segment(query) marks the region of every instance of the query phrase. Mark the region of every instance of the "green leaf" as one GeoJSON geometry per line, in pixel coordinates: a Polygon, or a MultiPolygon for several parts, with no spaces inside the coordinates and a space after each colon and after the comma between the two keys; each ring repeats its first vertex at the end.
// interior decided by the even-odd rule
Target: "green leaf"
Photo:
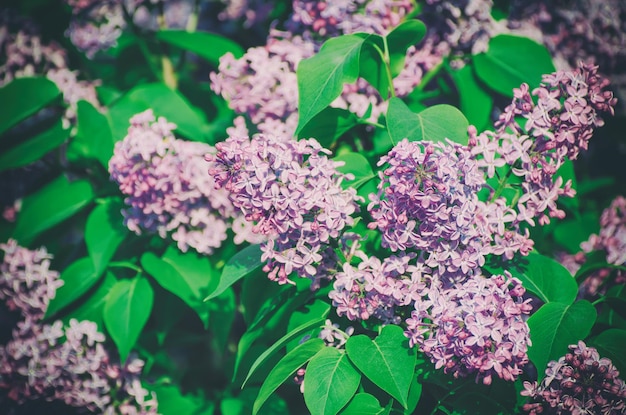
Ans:
{"type": "Polygon", "coordinates": [[[125,362],[131,350],[136,343],[147,321],[152,309],[154,298],[154,293],[149,281],[144,277],[138,276],[134,278],[119,280],[111,289],[104,308],[104,322],[108,332],[118,348],[121,362],[125,362]]]}
{"type": "Polygon", "coordinates": [[[355,82],[359,74],[359,59],[361,47],[365,41],[363,37],[355,35],[345,35],[327,40],[318,53],[310,58],[302,60],[299,64],[297,70],[299,101],[299,123],[296,131],[297,135],[307,123],[316,115],[324,109],[337,97],[341,94],[344,83],[350,83],[355,82]]]}
{"type": "Polygon", "coordinates": [[[123,225],[123,219],[121,212],[123,205],[122,200],[115,198],[109,198],[94,208],[87,219],[85,230],[85,240],[88,252],[93,262],[94,268],[97,273],[103,272],[119,246],[129,234],[128,228],[123,225]]]}
{"type": "Polygon", "coordinates": [[[61,145],[69,136],[69,131],[63,129],[61,119],[50,128],[32,138],[28,138],[26,141],[4,151],[0,155],[0,172],[11,169],[27,165],[39,159],[47,153],[61,145]]]}
{"type": "Polygon", "coordinates": [[[159,414],[166,415],[178,415],[182,414],[203,415],[212,415],[214,412],[214,404],[208,400],[202,398],[202,397],[189,394],[183,394],[179,387],[173,384],[162,384],[151,386],[150,389],[156,393],[158,401],[158,408],[159,414]]]}
{"type": "MultiPolygon", "coordinates": [[[[380,35],[372,34],[358,33],[357,36],[362,36],[365,40],[361,48],[359,56],[359,76],[363,78],[373,87],[378,91],[383,100],[389,99],[390,91],[390,86],[389,77],[387,71],[387,65],[384,61],[382,53],[384,49],[384,40],[380,35]]],[[[369,118],[367,116],[362,118],[369,118]]]]}
{"type": "Polygon", "coordinates": [[[207,301],[219,295],[226,289],[242,278],[256,270],[262,265],[261,258],[262,253],[261,250],[260,245],[256,244],[247,247],[235,254],[226,264],[223,269],[218,286],[204,301],[207,301]]]}
{"type": "Polygon", "coordinates": [[[46,78],[40,77],[33,77],[31,78],[19,78],[14,80],[0,89],[0,102],[7,103],[11,105],[3,105],[3,109],[0,113],[0,135],[23,120],[34,114],[44,107],[51,103],[61,94],[55,83],[46,78]]]}
{"type": "Polygon", "coordinates": [[[179,297],[196,312],[206,328],[209,322],[209,304],[203,301],[203,297],[208,293],[208,288],[212,283],[213,269],[208,258],[200,256],[193,252],[183,253],[171,245],[166,251],[162,258],[157,257],[153,252],[145,252],[141,258],[141,265],[163,288],[179,297]]]}
{"type": "Polygon", "coordinates": [[[22,243],[25,244],[40,233],[65,220],[80,210],[90,202],[94,196],[91,184],[85,180],[78,180],[70,182],[65,176],[61,175],[39,190],[23,199],[21,210],[17,220],[16,228],[13,237],[22,243]]]}
{"type": "Polygon", "coordinates": [[[422,40],[426,33],[426,27],[422,21],[413,19],[402,22],[386,35],[389,54],[391,71],[393,78],[401,72],[404,67],[407,49],[411,46],[417,45],[422,40]]]}
{"type": "MultiPolygon", "coordinates": [[[[311,303],[307,304],[303,307],[299,308],[290,315],[287,327],[287,333],[306,323],[316,318],[322,318],[328,316],[331,306],[327,299],[316,299],[311,303]]],[[[286,349],[288,353],[290,351],[301,343],[302,338],[295,338],[286,344],[286,349]]],[[[322,326],[321,324],[319,327],[315,327],[304,333],[303,336],[317,337],[321,330],[322,326]]]]}
{"type": "Polygon", "coordinates": [[[111,129],[107,117],[95,108],[91,103],[82,100],[77,103],[77,131],[76,135],[71,142],[68,149],[68,159],[71,161],[76,161],[80,159],[97,159],[103,167],[107,170],[109,160],[113,154],[114,142],[111,129]]]}
{"type": "Polygon", "coordinates": [[[209,329],[212,334],[213,340],[213,350],[223,353],[228,345],[229,341],[229,336],[237,313],[236,309],[237,305],[235,292],[232,287],[227,289],[217,297],[206,303],[202,302],[208,307],[208,316],[210,316],[210,324],[209,329]]]}
{"type": "Polygon", "coordinates": [[[436,142],[443,141],[447,138],[454,142],[466,145],[468,141],[467,129],[469,124],[464,115],[455,107],[445,104],[435,105],[417,114],[411,111],[400,98],[390,98],[387,113],[387,126],[389,135],[394,145],[406,138],[410,141],[427,141],[436,142]]]}
{"type": "Polygon", "coordinates": [[[350,187],[357,189],[372,179],[376,177],[369,162],[365,157],[358,153],[350,152],[343,153],[333,158],[334,161],[343,161],[345,165],[337,167],[338,171],[345,174],[354,174],[354,180],[343,180],[342,185],[343,189],[350,187]]]}
{"type": "Polygon", "coordinates": [[[458,70],[450,70],[449,72],[459,93],[460,99],[460,109],[467,118],[470,124],[475,125],[480,132],[484,128],[490,123],[490,117],[493,106],[493,97],[481,86],[476,78],[471,63],[458,70]]]}
{"type": "Polygon", "coordinates": [[[565,248],[571,255],[581,251],[580,244],[588,239],[591,234],[599,232],[600,227],[599,224],[600,222],[598,214],[591,212],[587,212],[576,218],[556,222],[553,235],[556,242],[565,248]]]}
{"type": "Polygon", "coordinates": [[[46,317],[52,316],[57,312],[75,301],[99,281],[101,274],[95,271],[92,260],[88,257],[84,257],[72,263],[61,273],[60,278],[64,283],[56,292],[55,297],[52,299],[46,312],[46,317]]]}
{"type": "Polygon", "coordinates": [[[308,363],[304,379],[305,384],[304,399],[307,406],[312,415],[335,415],[351,400],[359,385],[361,377],[344,352],[332,347],[326,347],[319,351],[308,363]]]}
{"type": "Polygon", "coordinates": [[[254,403],[253,411],[253,415],[256,415],[266,401],[276,390],[282,384],[294,374],[298,369],[304,365],[315,355],[321,350],[326,347],[322,339],[316,338],[307,341],[301,344],[283,357],[270,372],[262,385],[258,395],[254,403]]]}
{"type": "Polygon", "coordinates": [[[345,133],[358,124],[358,119],[354,113],[344,109],[328,107],[324,109],[316,115],[302,128],[298,134],[298,138],[316,138],[319,143],[324,147],[329,148],[340,137],[345,133]]]}
{"type": "Polygon", "coordinates": [[[176,131],[188,138],[197,141],[204,141],[207,137],[207,126],[205,121],[200,117],[198,113],[182,94],[172,90],[162,83],[153,83],[151,84],[142,84],[134,88],[116,102],[109,110],[110,123],[113,134],[113,140],[118,141],[126,137],[130,118],[136,114],[151,108],[156,116],[164,116],[168,121],[177,124],[176,131]]]}
{"type": "Polygon", "coordinates": [[[556,360],[567,353],[569,345],[574,344],[588,335],[596,319],[596,311],[592,304],[585,300],[580,300],[571,305],[554,302],[545,304],[530,317],[527,322],[529,327],[532,344],[528,351],[529,358],[535,365],[539,374],[539,381],[543,378],[545,369],[549,361],[556,360]]]}
{"type": "Polygon", "coordinates": [[[555,68],[549,51],[543,46],[528,38],[502,34],[492,38],[489,43],[488,50],[473,57],[474,67],[479,78],[496,91],[506,96],[513,97],[513,88],[518,88],[523,83],[529,84],[531,90],[539,86],[542,79],[542,75],[554,72],[555,68]]]}
{"type": "Polygon", "coordinates": [[[366,393],[357,393],[349,403],[344,410],[341,411],[340,415],[361,415],[365,414],[372,415],[378,415],[384,413],[384,408],[381,407],[379,402],[377,398],[370,394],[366,393]]]}
{"type": "Polygon", "coordinates": [[[201,31],[189,32],[182,30],[162,30],[156,33],[157,39],[175,46],[192,52],[216,66],[219,65],[219,58],[230,51],[237,60],[244,55],[244,50],[239,44],[223,36],[217,34],[201,31]]]}
{"type": "Polygon", "coordinates": [[[300,336],[312,328],[319,326],[323,324],[328,313],[321,318],[318,318],[307,322],[297,327],[282,337],[258,357],[252,365],[241,387],[244,388],[247,382],[258,368],[264,363],[275,353],[286,345],[290,341],[300,336]]]}
{"type": "Polygon", "coordinates": [[[366,335],[351,336],[346,343],[346,351],[350,359],[361,372],[375,384],[396,399],[403,407],[407,408],[407,398],[413,378],[416,361],[415,349],[408,347],[408,340],[399,326],[389,325],[383,327],[381,334],[376,339],[372,340],[366,335]]]}
{"type": "Polygon", "coordinates": [[[408,415],[413,413],[418,404],[422,394],[422,387],[419,377],[415,375],[411,384],[409,391],[407,402],[407,408],[404,415],[408,415]]]}
{"type": "Polygon", "coordinates": [[[503,274],[505,270],[511,272],[512,275],[520,280],[525,289],[534,294],[544,303],[557,302],[569,305],[575,301],[578,291],[578,286],[575,280],[569,271],[554,259],[532,252],[528,256],[522,259],[523,264],[516,264],[505,262],[500,267],[496,267],[485,265],[486,269],[493,274],[503,274]]]}
{"type": "Polygon", "coordinates": [[[94,292],[87,297],[77,308],[72,310],[63,320],[66,324],[69,324],[69,319],[74,318],[80,321],[87,320],[95,322],[98,326],[99,331],[104,332],[103,319],[103,311],[106,300],[111,289],[117,280],[111,272],[107,272],[102,280],[98,285],[94,292]]]}
{"type": "Polygon", "coordinates": [[[589,341],[588,345],[595,347],[598,351],[601,357],[609,358],[619,371],[621,374],[626,373],[626,355],[624,352],[624,345],[626,345],[626,330],[612,328],[604,331],[589,341]]]}

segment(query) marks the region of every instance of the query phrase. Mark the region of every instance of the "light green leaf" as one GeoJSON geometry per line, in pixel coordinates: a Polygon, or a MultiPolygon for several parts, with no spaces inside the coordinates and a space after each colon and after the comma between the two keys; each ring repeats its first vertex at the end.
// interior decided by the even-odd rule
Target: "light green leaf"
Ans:
{"type": "Polygon", "coordinates": [[[324,109],[316,115],[302,128],[298,134],[298,138],[315,138],[324,147],[329,148],[340,137],[352,128],[358,124],[358,119],[354,113],[344,109],[328,107],[324,109]]]}
{"type": "Polygon", "coordinates": [[[494,37],[490,40],[487,52],[474,55],[473,59],[474,67],[479,78],[496,91],[506,96],[513,97],[513,88],[518,88],[523,83],[527,83],[531,90],[539,86],[542,79],[542,75],[552,73],[555,69],[550,53],[545,47],[528,38],[503,34],[494,37]]]}
{"type": "Polygon", "coordinates": [[[25,139],[26,141],[8,149],[0,154],[0,172],[11,169],[27,165],[39,159],[52,150],[60,146],[69,136],[69,131],[63,128],[61,120],[53,125],[53,126],[34,137],[25,139]]]}
{"type": "Polygon", "coordinates": [[[393,78],[401,72],[404,67],[407,49],[411,46],[417,45],[423,38],[426,33],[426,26],[422,21],[414,19],[406,20],[398,25],[386,36],[389,50],[390,64],[391,71],[393,78]]]}
{"type": "Polygon", "coordinates": [[[297,70],[299,101],[299,122],[296,134],[316,115],[329,105],[333,100],[341,94],[344,83],[350,83],[355,82],[359,74],[359,59],[361,47],[366,39],[356,35],[345,35],[327,40],[318,53],[312,57],[304,60],[299,63],[297,70]]]}
{"type": "Polygon", "coordinates": [[[467,129],[469,124],[464,115],[455,107],[445,104],[435,105],[417,114],[411,111],[400,98],[390,98],[387,113],[387,128],[391,140],[394,145],[406,138],[410,141],[427,141],[436,142],[443,141],[447,138],[454,142],[466,145],[468,141],[467,129]]]}
{"type": "Polygon", "coordinates": [[[36,192],[24,198],[14,234],[14,238],[25,244],[37,235],[68,218],[86,206],[94,197],[93,190],[90,183],[85,180],[78,180],[70,182],[65,176],[61,175],[36,192]]]}
{"type": "Polygon", "coordinates": [[[46,312],[46,317],[52,316],[57,312],[75,301],[99,281],[101,273],[96,272],[92,261],[89,257],[84,257],[72,263],[61,273],[60,278],[64,283],[56,292],[55,297],[52,299],[46,312]]]}
{"type": "Polygon", "coordinates": [[[318,352],[308,363],[304,379],[305,384],[304,399],[307,406],[312,415],[335,415],[352,399],[360,383],[361,377],[344,352],[332,347],[326,347],[318,352]]]}
{"type": "Polygon", "coordinates": [[[68,159],[71,161],[77,161],[82,158],[85,159],[97,159],[105,169],[108,169],[108,164],[109,160],[113,154],[114,143],[111,129],[107,117],[103,114],[90,103],[82,100],[77,103],[77,131],[76,135],[71,142],[68,148],[68,159]]]}
{"type": "Polygon", "coordinates": [[[129,234],[128,228],[123,225],[123,219],[121,212],[123,205],[122,200],[115,198],[109,198],[94,208],[88,217],[85,229],[85,240],[89,254],[93,262],[94,268],[97,273],[103,272],[119,246],[129,234]]]}
{"type": "Polygon", "coordinates": [[[106,301],[104,309],[104,323],[108,332],[118,348],[121,362],[125,362],[131,350],[135,345],[151,313],[154,299],[154,293],[149,281],[144,277],[138,276],[134,278],[119,280],[112,288],[106,301]]]}
{"type": "Polygon", "coordinates": [[[19,78],[12,81],[0,89],[0,102],[7,103],[11,105],[3,105],[3,109],[0,112],[0,135],[9,129],[54,101],[61,94],[55,83],[46,78],[40,77],[33,77],[31,78],[19,78]]]}
{"type": "Polygon", "coordinates": [[[214,404],[210,401],[199,396],[188,394],[183,394],[179,387],[173,384],[162,384],[151,386],[150,389],[156,393],[158,401],[158,412],[162,415],[179,415],[183,414],[198,415],[212,415],[214,412],[214,404]]]}
{"type": "Polygon", "coordinates": [[[350,187],[357,189],[372,179],[376,177],[369,162],[365,157],[358,153],[349,152],[347,153],[343,153],[333,158],[334,161],[343,161],[345,165],[337,167],[338,171],[345,174],[349,173],[354,175],[354,180],[343,180],[342,185],[343,189],[350,187]]]}
{"type": "Polygon", "coordinates": [[[316,338],[302,343],[282,358],[270,372],[264,382],[254,403],[253,411],[253,415],[256,415],[268,398],[275,392],[277,388],[293,375],[298,369],[304,365],[316,354],[325,347],[323,340],[316,338]]]}
{"type": "Polygon", "coordinates": [[[260,245],[256,244],[247,247],[240,251],[231,258],[224,267],[220,279],[219,284],[215,290],[207,297],[203,300],[207,301],[219,295],[226,289],[242,278],[256,270],[263,264],[261,261],[261,253],[260,245]]]}
{"type": "Polygon", "coordinates": [[[78,308],[72,310],[68,315],[63,318],[64,324],[69,324],[69,319],[74,318],[79,321],[88,320],[94,322],[98,325],[98,330],[102,332],[104,331],[103,319],[103,312],[107,297],[111,289],[117,280],[111,272],[106,272],[105,275],[97,285],[95,291],[86,298],[78,308]]]}
{"type": "Polygon", "coordinates": [[[377,398],[370,394],[366,393],[357,393],[349,403],[345,409],[340,412],[341,415],[361,415],[365,414],[372,415],[379,415],[384,412],[384,408],[381,407],[379,402],[377,398]]]}
{"type": "Polygon", "coordinates": [[[408,340],[400,326],[388,325],[383,328],[381,333],[376,339],[372,340],[366,335],[351,336],[346,343],[346,351],[350,359],[361,372],[375,384],[396,399],[403,407],[407,408],[407,398],[413,378],[416,361],[416,351],[408,346],[408,340]]]}
{"type": "Polygon", "coordinates": [[[182,30],[161,30],[156,33],[157,39],[178,47],[192,52],[216,66],[219,65],[219,58],[230,51],[237,59],[243,56],[244,50],[240,45],[226,37],[213,33],[200,31],[190,32],[182,30]]]}
{"type": "Polygon", "coordinates": [[[556,302],[546,303],[529,318],[527,322],[530,329],[530,336],[532,344],[528,351],[529,358],[536,366],[539,376],[539,381],[545,376],[544,371],[549,361],[558,359],[567,353],[569,345],[574,344],[583,339],[588,335],[596,319],[596,310],[587,300],[580,300],[570,305],[556,302]]]}
{"type": "Polygon", "coordinates": [[[460,97],[460,109],[467,118],[469,123],[476,126],[479,132],[490,124],[490,117],[493,107],[493,97],[479,83],[474,72],[472,65],[470,63],[459,70],[449,70],[460,97]]]}

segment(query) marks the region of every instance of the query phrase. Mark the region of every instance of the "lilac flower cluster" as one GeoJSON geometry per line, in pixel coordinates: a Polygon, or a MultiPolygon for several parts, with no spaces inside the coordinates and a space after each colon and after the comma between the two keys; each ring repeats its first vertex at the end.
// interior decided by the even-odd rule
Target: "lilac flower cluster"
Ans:
{"type": "Polygon", "coordinates": [[[323,38],[328,38],[344,34],[349,34],[358,32],[375,33],[385,35],[402,21],[405,16],[413,10],[414,5],[411,1],[403,0],[391,0],[369,1],[361,0],[327,1],[293,0],[293,14],[287,24],[291,31],[305,33],[310,36],[314,34],[323,38]]]}
{"type": "MultiPolygon", "coordinates": [[[[143,232],[156,233],[164,239],[169,233],[183,252],[190,247],[201,253],[211,254],[226,239],[230,219],[234,217],[234,209],[226,192],[215,189],[213,179],[205,174],[204,154],[213,151],[212,147],[207,144],[176,139],[172,132],[176,126],[160,116],[157,120],[151,109],[132,117],[127,136],[115,145],[114,153],[109,163],[110,177],[118,183],[123,194],[127,196],[125,202],[129,207],[123,211],[125,225],[138,235],[143,232]]],[[[234,229],[245,240],[249,229],[240,226],[234,229]]]]}
{"type": "Polygon", "coordinates": [[[462,281],[477,272],[484,263],[486,254],[506,255],[510,259],[517,250],[526,255],[532,247],[532,242],[527,236],[508,229],[515,218],[514,212],[506,206],[502,198],[490,203],[481,202],[476,194],[485,184],[484,174],[469,149],[454,143],[409,142],[405,139],[399,143],[385,156],[380,159],[379,165],[390,165],[378,174],[381,180],[377,195],[370,195],[369,211],[374,221],[367,226],[379,229],[383,234],[382,245],[395,252],[416,249],[421,251],[425,265],[437,269],[439,274],[447,281],[462,281]]]}
{"type": "Polygon", "coordinates": [[[60,320],[47,324],[41,322],[51,299],[55,298],[56,290],[62,283],[57,272],[49,269],[51,257],[44,248],[34,251],[19,246],[16,241],[11,240],[4,244],[0,244],[4,257],[0,267],[0,297],[9,309],[20,313],[19,321],[12,332],[12,337],[6,345],[0,345],[0,390],[4,390],[9,398],[19,404],[29,400],[61,401],[68,405],[99,413],[156,414],[157,402],[155,396],[142,387],[139,377],[143,366],[143,361],[133,358],[122,366],[114,362],[103,346],[105,338],[94,322],[71,319],[67,327],[60,320]]]}
{"type": "Polygon", "coordinates": [[[99,108],[95,87],[99,83],[79,80],[79,73],[68,69],[66,51],[54,42],[47,44],[42,42],[36,29],[30,21],[19,17],[7,10],[1,10],[0,15],[0,54],[7,58],[0,66],[0,87],[5,85],[17,78],[45,75],[49,79],[54,82],[62,93],[64,101],[68,106],[63,119],[66,128],[75,123],[76,117],[76,108],[79,100],[85,100],[99,108]]]}
{"type": "Polygon", "coordinates": [[[495,132],[486,131],[477,136],[475,130],[470,131],[470,144],[473,154],[477,156],[479,164],[486,172],[488,177],[494,177],[497,168],[507,165],[511,167],[510,173],[522,179],[521,194],[514,208],[518,213],[516,221],[528,223],[534,227],[534,218],[539,218],[540,225],[549,223],[551,217],[563,218],[565,213],[557,207],[556,201],[560,195],[571,197],[575,194],[570,181],[565,182],[556,172],[563,164],[566,158],[575,159],[581,150],[586,150],[594,129],[604,124],[599,115],[604,112],[613,113],[616,100],[611,92],[606,89],[608,81],[597,74],[597,67],[581,63],[577,69],[568,72],[560,71],[544,76],[542,85],[531,93],[537,97],[537,104],[533,100],[527,84],[523,84],[514,91],[514,99],[497,120],[495,132]],[[523,127],[517,122],[520,117],[527,119],[523,127]]]}
{"type": "Polygon", "coordinates": [[[476,381],[481,380],[485,384],[490,384],[494,375],[511,382],[522,372],[520,368],[528,362],[527,349],[530,344],[529,330],[524,318],[532,309],[529,300],[523,300],[524,290],[519,280],[502,275],[487,278],[477,275],[465,282],[446,289],[439,286],[435,282],[421,292],[421,298],[414,302],[415,309],[407,320],[407,334],[411,346],[417,345],[435,364],[436,369],[442,368],[456,377],[464,377],[476,372],[476,381]]]}
{"type": "Polygon", "coordinates": [[[545,414],[563,415],[568,414],[604,414],[611,415],[626,414],[626,383],[619,377],[619,373],[609,358],[601,358],[596,349],[588,346],[580,340],[577,344],[568,346],[571,351],[557,361],[550,361],[545,372],[545,377],[539,385],[535,382],[524,382],[524,389],[520,394],[530,398],[531,402],[523,405],[523,410],[530,415],[545,414]]]}
{"type": "Polygon", "coordinates": [[[341,181],[346,177],[336,170],[341,163],[330,160],[325,149],[314,139],[296,141],[268,135],[259,134],[250,139],[246,137],[230,137],[226,141],[216,144],[217,155],[207,154],[207,160],[213,164],[208,173],[214,178],[216,187],[228,191],[233,205],[241,211],[247,220],[254,223],[253,232],[269,237],[262,245],[262,260],[267,262],[264,270],[269,273],[269,278],[283,284],[292,282],[288,276],[295,271],[299,276],[311,278],[315,282],[327,276],[322,265],[313,265],[335,260],[331,243],[338,238],[345,227],[353,224],[352,214],[358,210],[356,191],[351,188],[343,191],[341,181]]]}
{"type": "MultiPolygon", "coordinates": [[[[581,243],[581,251],[573,255],[563,254],[558,255],[557,259],[574,275],[586,261],[585,253],[590,253],[596,251],[605,252],[607,263],[621,266],[626,265],[626,198],[618,195],[602,213],[600,219],[600,234],[592,234],[587,241],[581,243]]],[[[592,297],[600,292],[604,292],[612,286],[626,284],[626,273],[622,270],[612,270],[608,268],[602,268],[591,273],[580,285],[579,291],[585,296],[592,297]],[[609,284],[606,278],[615,272],[615,277],[609,284]]]]}
{"type": "Polygon", "coordinates": [[[260,132],[293,134],[297,125],[297,105],[298,101],[297,90],[296,68],[300,61],[313,55],[314,51],[314,44],[305,40],[298,36],[279,38],[277,32],[273,32],[277,37],[271,36],[265,46],[250,48],[242,58],[236,59],[229,52],[220,59],[219,72],[210,74],[211,88],[217,93],[222,95],[229,103],[230,107],[238,113],[248,115],[260,132]]]}

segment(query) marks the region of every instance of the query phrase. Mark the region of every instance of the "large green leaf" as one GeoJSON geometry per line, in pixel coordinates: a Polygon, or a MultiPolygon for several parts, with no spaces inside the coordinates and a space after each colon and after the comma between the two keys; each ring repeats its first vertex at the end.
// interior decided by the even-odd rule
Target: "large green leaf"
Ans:
{"type": "Polygon", "coordinates": [[[358,119],[354,113],[344,109],[328,107],[324,109],[310,120],[298,133],[298,138],[315,138],[323,146],[328,148],[340,137],[349,130],[358,124],[358,119]]]}
{"type": "Polygon", "coordinates": [[[14,238],[25,244],[41,232],[61,222],[76,213],[89,203],[94,197],[92,186],[88,181],[84,180],[69,181],[65,176],[61,175],[36,192],[24,198],[14,234],[14,238]]]}
{"type": "Polygon", "coordinates": [[[0,172],[11,169],[27,165],[39,159],[50,151],[61,145],[69,136],[69,130],[63,129],[61,119],[51,127],[32,138],[28,138],[25,142],[19,144],[5,151],[0,154],[0,172]]]}
{"type": "Polygon", "coordinates": [[[0,89],[0,102],[6,103],[0,112],[0,134],[32,115],[55,100],[61,94],[55,83],[46,78],[36,77],[31,78],[20,78],[14,80],[0,89]]]}
{"type": "Polygon", "coordinates": [[[87,250],[93,262],[95,271],[99,273],[103,272],[106,267],[120,245],[129,234],[128,228],[124,226],[121,211],[123,204],[121,200],[116,198],[109,198],[94,208],[88,217],[85,229],[85,242],[87,246],[87,250]]]}
{"type": "Polygon", "coordinates": [[[491,114],[493,107],[493,97],[479,83],[475,76],[471,63],[460,69],[449,71],[460,96],[460,107],[463,113],[467,118],[470,124],[475,125],[479,132],[489,124],[491,114]]]}
{"type": "Polygon", "coordinates": [[[92,260],[88,257],[84,257],[70,264],[61,274],[60,278],[64,283],[56,292],[56,296],[52,299],[46,312],[46,316],[52,316],[57,312],[75,301],[97,283],[100,278],[101,274],[95,271],[92,260]]]}
{"type": "Polygon", "coordinates": [[[227,262],[223,269],[220,279],[219,284],[215,290],[204,299],[207,301],[219,295],[226,289],[242,278],[256,270],[262,265],[261,258],[262,251],[261,253],[260,245],[256,244],[257,245],[251,245],[238,252],[227,262]]]}
{"type": "Polygon", "coordinates": [[[244,51],[241,46],[235,42],[227,38],[217,34],[199,31],[191,32],[180,30],[162,30],[156,33],[157,39],[191,52],[208,61],[216,66],[219,65],[219,58],[228,52],[231,52],[235,58],[243,57],[244,51]]]}
{"type": "Polygon", "coordinates": [[[571,304],[575,301],[578,291],[578,286],[575,280],[569,271],[562,265],[553,259],[534,252],[531,252],[527,257],[523,258],[521,264],[510,264],[506,262],[497,267],[486,265],[485,268],[493,274],[502,274],[507,271],[520,280],[525,289],[534,294],[544,303],[553,302],[559,302],[565,304],[571,304]]]}
{"type": "Polygon", "coordinates": [[[381,407],[379,402],[377,398],[371,394],[365,393],[357,393],[345,408],[341,411],[340,415],[361,415],[365,414],[372,415],[379,415],[384,412],[384,408],[381,407]]]}
{"type": "Polygon", "coordinates": [[[256,415],[267,399],[275,392],[277,388],[293,375],[298,369],[304,365],[316,354],[325,347],[323,340],[316,338],[307,341],[301,344],[283,357],[270,372],[262,385],[258,395],[254,403],[253,411],[253,415],[256,415]]]}
{"type": "Polygon", "coordinates": [[[350,359],[361,372],[376,385],[388,393],[406,408],[408,404],[407,399],[409,391],[413,378],[416,361],[416,354],[415,349],[409,347],[408,340],[399,326],[389,325],[383,327],[381,334],[376,339],[372,340],[366,335],[351,336],[346,343],[346,351],[350,359]]]}
{"type": "Polygon", "coordinates": [[[544,371],[549,361],[556,360],[567,353],[569,345],[574,344],[588,335],[596,319],[596,310],[587,300],[580,300],[570,305],[556,302],[546,303],[529,318],[527,322],[530,329],[530,334],[532,345],[529,349],[528,356],[537,368],[540,381],[544,375],[544,371]]]}
{"type": "Polygon", "coordinates": [[[355,82],[359,74],[359,61],[360,51],[365,39],[356,35],[346,35],[332,38],[325,42],[318,54],[299,63],[297,70],[299,101],[299,123],[296,132],[297,134],[311,119],[325,108],[336,98],[341,94],[344,83],[350,83],[355,82]]]}
{"type": "Polygon", "coordinates": [[[97,285],[97,287],[76,309],[72,308],[71,312],[66,315],[63,319],[64,323],[68,324],[70,319],[74,318],[80,321],[87,320],[95,322],[98,326],[99,331],[104,332],[103,317],[103,311],[106,300],[111,289],[118,279],[110,272],[106,272],[104,276],[97,285]]]}
{"type": "Polygon", "coordinates": [[[427,141],[436,142],[443,141],[447,138],[454,142],[466,145],[468,141],[467,129],[469,124],[464,115],[455,107],[445,104],[435,105],[417,114],[411,111],[400,98],[390,98],[387,113],[387,129],[393,145],[406,138],[410,141],[427,141]]]}
{"type": "Polygon", "coordinates": [[[69,146],[68,151],[68,158],[71,161],[76,161],[82,158],[98,160],[105,169],[108,169],[108,163],[113,153],[114,143],[111,129],[107,117],[103,114],[90,103],[86,101],[79,101],[77,105],[77,131],[75,136],[69,146]]]}
{"type": "Polygon", "coordinates": [[[598,351],[601,357],[609,358],[619,371],[622,374],[626,373],[626,355],[624,352],[624,347],[626,344],[626,330],[612,328],[604,331],[589,341],[587,345],[595,347],[598,351]]]}
{"type": "Polygon", "coordinates": [[[513,88],[518,88],[523,83],[529,84],[531,90],[539,85],[543,74],[548,74],[554,72],[555,68],[549,51],[543,46],[528,38],[502,34],[492,38],[489,43],[488,50],[473,57],[474,67],[479,78],[496,91],[504,95],[513,97],[513,88]]]}
{"type": "Polygon", "coordinates": [[[168,121],[177,124],[176,131],[188,138],[197,141],[206,141],[208,127],[199,114],[183,95],[168,88],[165,84],[158,83],[142,84],[134,88],[116,102],[109,110],[110,123],[113,134],[113,141],[119,141],[126,136],[129,125],[129,121],[132,116],[148,109],[153,109],[156,116],[164,116],[168,121]]]}
{"type": "Polygon", "coordinates": [[[144,253],[141,258],[141,265],[163,288],[171,292],[180,298],[194,310],[206,327],[208,327],[210,305],[202,300],[207,293],[209,285],[212,285],[214,271],[208,259],[193,252],[183,253],[174,247],[169,247],[161,259],[151,252],[144,253]]]}
{"type": "Polygon", "coordinates": [[[158,400],[158,413],[164,415],[179,415],[183,414],[198,415],[212,415],[214,412],[214,404],[210,401],[199,396],[190,394],[183,394],[180,388],[174,384],[158,384],[149,388],[156,393],[158,400]]]}
{"type": "Polygon", "coordinates": [[[352,399],[360,383],[361,376],[351,363],[344,351],[331,347],[326,347],[318,352],[308,363],[304,379],[305,386],[304,393],[304,399],[307,406],[312,415],[335,415],[352,399]]]}
{"type": "Polygon", "coordinates": [[[134,278],[119,280],[111,289],[104,308],[104,323],[119,352],[121,362],[125,362],[131,350],[136,343],[142,330],[145,325],[152,310],[154,298],[154,292],[148,280],[140,275],[134,278]]]}

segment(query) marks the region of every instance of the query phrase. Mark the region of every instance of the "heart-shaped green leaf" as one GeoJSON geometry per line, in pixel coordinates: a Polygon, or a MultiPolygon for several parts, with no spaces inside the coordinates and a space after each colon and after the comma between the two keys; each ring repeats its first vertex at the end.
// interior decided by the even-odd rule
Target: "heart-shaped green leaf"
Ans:
{"type": "Polygon", "coordinates": [[[207,301],[219,295],[226,289],[242,278],[251,273],[262,265],[261,256],[262,254],[260,245],[256,244],[247,247],[235,254],[226,264],[223,269],[217,288],[203,300],[207,301]]]}
{"type": "Polygon", "coordinates": [[[95,207],[88,217],[85,229],[85,240],[89,254],[92,260],[97,273],[103,272],[119,246],[129,234],[128,228],[124,226],[121,211],[123,204],[121,200],[116,198],[111,198],[95,207]]]}
{"type": "Polygon", "coordinates": [[[346,343],[346,350],[349,358],[362,373],[374,383],[393,397],[406,408],[409,389],[413,380],[414,370],[416,362],[416,354],[415,349],[409,347],[407,338],[400,327],[392,325],[388,325],[383,328],[381,333],[376,339],[372,340],[366,335],[351,336],[346,343]]]}
{"type": "Polygon", "coordinates": [[[0,113],[0,134],[32,115],[56,99],[61,94],[55,83],[46,78],[39,77],[25,78],[15,79],[11,82],[0,89],[0,102],[7,103],[11,105],[3,105],[3,109],[0,113]]]}
{"type": "Polygon", "coordinates": [[[97,283],[100,278],[101,273],[96,272],[91,258],[86,257],[78,260],[69,265],[61,274],[60,279],[65,282],[56,292],[55,296],[51,301],[46,312],[47,317],[53,315],[76,300],[97,283]]]}

